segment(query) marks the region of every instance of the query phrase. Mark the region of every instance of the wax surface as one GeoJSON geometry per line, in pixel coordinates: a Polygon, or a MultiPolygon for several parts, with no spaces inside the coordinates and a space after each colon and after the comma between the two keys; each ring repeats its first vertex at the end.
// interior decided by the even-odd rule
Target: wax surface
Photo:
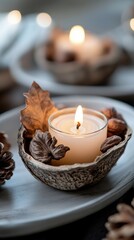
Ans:
{"type": "Polygon", "coordinates": [[[79,135],[85,134],[92,133],[99,130],[104,125],[104,121],[95,116],[92,116],[88,114],[84,114],[84,120],[82,126],[79,127],[79,129],[77,129],[75,124],[74,121],[74,115],[73,113],[69,113],[71,114],[63,115],[59,116],[52,121],[52,124],[56,129],[66,133],[72,134],[79,135]]]}

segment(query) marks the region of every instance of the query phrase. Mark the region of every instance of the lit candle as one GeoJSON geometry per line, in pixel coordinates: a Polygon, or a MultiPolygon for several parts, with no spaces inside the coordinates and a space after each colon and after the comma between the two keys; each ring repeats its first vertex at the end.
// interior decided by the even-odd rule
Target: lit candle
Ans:
{"type": "Polygon", "coordinates": [[[72,46],[76,49],[77,53],[78,51],[79,59],[86,61],[92,61],[102,54],[103,48],[102,49],[102,44],[99,38],[98,38],[94,35],[91,34],[87,32],[85,34],[85,31],[83,27],[78,25],[71,28],[69,36],[70,42],[74,45],[72,46]]]}
{"type": "Polygon", "coordinates": [[[43,12],[38,14],[37,13],[36,20],[37,23],[40,27],[45,28],[49,27],[52,23],[52,19],[50,15],[47,13],[43,12]]]}
{"type": "Polygon", "coordinates": [[[18,26],[21,21],[21,14],[18,10],[14,10],[10,12],[9,12],[2,21],[1,24],[4,27],[1,27],[1,29],[0,33],[1,37],[4,37],[2,38],[6,37],[10,38],[10,34],[12,34],[16,33],[16,31],[18,28],[18,26]]]}
{"type": "Polygon", "coordinates": [[[54,165],[59,165],[79,163],[84,163],[93,162],[96,156],[100,154],[100,147],[102,143],[107,137],[107,120],[105,116],[101,113],[97,111],[90,109],[84,108],[83,110],[81,106],[78,106],[78,109],[74,108],[66,108],[58,111],[54,113],[50,116],[48,121],[49,127],[49,132],[58,140],[57,144],[63,144],[71,149],[66,153],[65,157],[59,160],[53,160],[52,163],[54,165]]]}
{"type": "Polygon", "coordinates": [[[79,50],[79,46],[80,48],[83,44],[85,39],[85,32],[83,28],[79,25],[75,26],[73,26],[70,31],[71,32],[61,32],[57,37],[55,40],[56,41],[56,45],[57,53],[58,51],[60,52],[64,52],[62,53],[69,51],[78,52],[79,50]]]}
{"type": "Polygon", "coordinates": [[[55,59],[60,62],[64,62],[65,55],[68,53],[73,53],[78,61],[85,62],[92,62],[98,58],[103,52],[103,45],[101,40],[94,35],[89,33],[90,32],[85,31],[83,27],[79,25],[76,25],[71,28],[70,32],[66,31],[62,31],[54,38],[55,48],[55,59]]]}
{"type": "Polygon", "coordinates": [[[12,10],[14,11],[9,12],[7,16],[7,30],[8,28],[7,37],[9,38],[13,35],[14,35],[18,32],[19,28],[20,25],[19,25],[21,21],[21,17],[22,19],[20,11],[16,10],[12,10]]]}
{"type": "Polygon", "coordinates": [[[78,25],[73,27],[72,27],[69,34],[69,38],[71,42],[75,45],[79,45],[78,46],[84,43],[85,37],[85,32],[83,28],[81,27],[83,26],[78,25]]]}
{"type": "Polygon", "coordinates": [[[134,18],[130,19],[130,27],[133,32],[134,30],[134,18]]]}
{"type": "Polygon", "coordinates": [[[35,34],[36,32],[35,37],[37,39],[33,40],[35,41],[37,45],[44,44],[44,42],[46,42],[50,33],[52,30],[53,26],[53,22],[51,16],[46,12],[42,12],[38,13],[35,17],[35,22],[32,23],[35,23],[35,34]]]}
{"type": "Polygon", "coordinates": [[[17,33],[19,29],[19,25],[21,21],[21,14],[18,10],[14,10],[12,11],[5,15],[5,16],[1,22],[0,25],[1,23],[0,38],[1,38],[0,45],[0,52],[3,52],[6,47],[11,43],[15,36],[17,36],[17,33]]]}
{"type": "Polygon", "coordinates": [[[18,25],[20,23],[21,19],[21,15],[20,11],[16,10],[12,10],[14,11],[9,12],[7,16],[7,20],[10,25],[18,25]]]}

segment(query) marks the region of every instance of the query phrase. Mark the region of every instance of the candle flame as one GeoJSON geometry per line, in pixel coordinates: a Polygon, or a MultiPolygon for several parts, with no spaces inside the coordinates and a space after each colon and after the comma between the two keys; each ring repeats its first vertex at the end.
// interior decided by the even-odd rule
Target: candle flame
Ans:
{"type": "Polygon", "coordinates": [[[46,13],[42,13],[44,12],[40,13],[39,13],[36,18],[37,24],[40,26],[45,28],[50,26],[52,22],[52,19],[50,15],[46,13]]]}
{"type": "Polygon", "coordinates": [[[75,117],[75,121],[74,121],[77,129],[79,129],[80,125],[81,126],[83,122],[83,112],[82,107],[83,106],[79,105],[76,110],[75,117]]]}
{"type": "Polygon", "coordinates": [[[14,25],[20,23],[21,19],[21,15],[20,11],[16,10],[12,10],[14,11],[9,12],[7,16],[7,19],[9,23],[13,25],[14,23],[14,25]]]}
{"type": "Polygon", "coordinates": [[[130,21],[130,26],[133,31],[134,31],[134,19],[133,17],[130,21]]]}
{"type": "Polygon", "coordinates": [[[70,31],[69,38],[72,43],[77,44],[82,44],[84,42],[85,38],[85,32],[83,28],[84,27],[82,27],[79,25],[72,27],[70,31]]]}

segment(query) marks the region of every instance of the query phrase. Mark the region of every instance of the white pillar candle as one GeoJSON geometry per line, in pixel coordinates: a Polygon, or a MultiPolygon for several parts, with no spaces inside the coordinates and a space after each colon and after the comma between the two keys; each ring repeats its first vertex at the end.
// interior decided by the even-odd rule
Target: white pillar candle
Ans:
{"type": "Polygon", "coordinates": [[[92,62],[101,55],[102,55],[103,51],[102,43],[100,39],[96,36],[86,31],[86,33],[82,26],[77,25],[77,26],[72,27],[69,34],[69,39],[72,44],[72,47],[78,55],[79,60],[82,61],[88,62],[92,62]]]}
{"type": "Polygon", "coordinates": [[[83,121],[81,116],[75,118],[76,108],[65,108],[54,113],[48,118],[49,132],[58,140],[57,144],[62,144],[69,147],[71,149],[65,153],[65,157],[59,160],[52,160],[52,165],[65,165],[77,163],[84,163],[93,162],[97,155],[100,155],[100,147],[103,142],[107,136],[107,120],[105,116],[101,113],[92,109],[83,108],[83,121]]]}

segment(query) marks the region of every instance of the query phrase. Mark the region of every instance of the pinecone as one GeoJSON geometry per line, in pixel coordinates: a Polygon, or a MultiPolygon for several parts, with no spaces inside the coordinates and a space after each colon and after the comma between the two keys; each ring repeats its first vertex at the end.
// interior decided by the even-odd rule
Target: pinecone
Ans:
{"type": "Polygon", "coordinates": [[[3,143],[4,147],[3,151],[5,151],[10,150],[8,149],[12,146],[11,145],[8,140],[8,137],[5,133],[1,132],[0,133],[0,142],[3,143]]]}
{"type": "Polygon", "coordinates": [[[126,204],[118,204],[117,207],[118,213],[117,213],[113,215],[108,218],[108,222],[106,224],[106,228],[108,231],[107,236],[106,234],[106,239],[103,240],[134,240],[134,198],[131,203],[132,206],[130,206],[126,204]]]}
{"type": "Polygon", "coordinates": [[[13,174],[13,171],[15,167],[15,163],[13,159],[12,158],[12,153],[9,151],[8,150],[10,146],[10,145],[7,140],[6,135],[2,133],[0,133],[0,185],[3,185],[5,182],[5,180],[9,180],[13,174]]]}

